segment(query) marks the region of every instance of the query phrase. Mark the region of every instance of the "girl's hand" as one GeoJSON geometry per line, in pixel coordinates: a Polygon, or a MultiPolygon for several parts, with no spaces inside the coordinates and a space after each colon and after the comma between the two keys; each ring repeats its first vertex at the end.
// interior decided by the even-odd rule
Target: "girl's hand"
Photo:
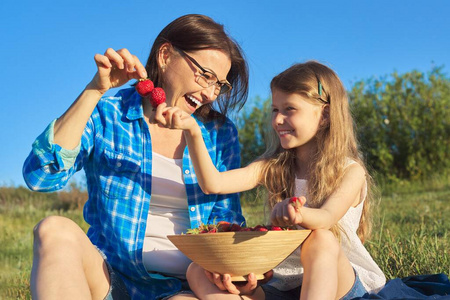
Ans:
{"type": "Polygon", "coordinates": [[[302,223],[303,219],[301,212],[301,208],[304,204],[306,202],[306,198],[302,196],[297,198],[293,197],[294,198],[288,198],[276,204],[273,209],[271,215],[271,219],[272,225],[283,227],[286,226],[299,225],[302,223]]]}
{"type": "Polygon", "coordinates": [[[154,120],[161,125],[167,128],[174,129],[179,129],[187,131],[191,131],[195,129],[198,125],[194,118],[189,114],[183,111],[177,107],[168,107],[166,103],[163,103],[157,106],[154,120]]]}
{"type": "Polygon", "coordinates": [[[116,51],[109,47],[103,55],[97,54],[93,57],[97,66],[97,72],[91,82],[88,84],[87,89],[91,89],[96,90],[102,94],[111,88],[119,87],[132,79],[147,78],[147,73],[144,67],[137,57],[133,55],[126,49],[121,49],[116,51]]]}
{"type": "Polygon", "coordinates": [[[214,283],[219,289],[223,291],[227,291],[232,294],[243,295],[252,295],[258,287],[258,284],[262,284],[267,282],[271,279],[273,275],[273,271],[270,271],[264,274],[264,278],[258,282],[255,275],[252,273],[249,274],[247,278],[247,282],[238,283],[234,284],[231,280],[231,276],[228,274],[221,275],[217,273],[212,273],[205,270],[205,273],[210,282],[214,283]]]}

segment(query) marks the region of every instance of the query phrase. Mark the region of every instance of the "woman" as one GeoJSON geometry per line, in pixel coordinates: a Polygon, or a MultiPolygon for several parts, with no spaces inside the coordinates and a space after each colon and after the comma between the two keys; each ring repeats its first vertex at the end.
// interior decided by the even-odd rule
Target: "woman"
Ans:
{"type": "Polygon", "coordinates": [[[219,196],[203,194],[197,183],[182,131],[163,128],[153,122],[155,112],[148,99],[139,96],[133,87],[120,90],[115,97],[101,97],[111,88],[122,86],[131,79],[150,78],[156,86],[164,88],[167,104],[194,115],[200,126],[211,157],[219,171],[237,168],[241,162],[236,128],[226,116],[227,110],[242,107],[248,94],[248,68],[239,47],[224,31],[223,26],[203,15],[186,15],[175,20],[163,29],[154,42],[145,68],[135,56],[125,49],[117,50],[109,49],[102,55],[96,54],[97,74],[63,115],[51,123],[35,141],[31,152],[25,162],[23,172],[26,183],[31,189],[39,191],[54,191],[63,187],[74,173],[85,168],[89,198],[84,208],[84,219],[91,225],[87,235],[70,219],[54,216],[45,218],[35,228],[34,259],[31,277],[31,291],[34,299],[142,299],[155,299],[168,298],[186,289],[184,275],[189,262],[167,239],[167,235],[180,233],[204,223],[211,223],[223,220],[240,223],[244,222],[237,194],[219,196]],[[217,103],[220,113],[212,108],[213,101],[217,103]]]}

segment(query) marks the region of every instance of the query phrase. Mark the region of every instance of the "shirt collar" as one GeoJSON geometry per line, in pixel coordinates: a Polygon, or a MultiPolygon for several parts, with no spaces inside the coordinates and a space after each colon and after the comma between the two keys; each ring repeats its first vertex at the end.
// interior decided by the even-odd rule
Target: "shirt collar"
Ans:
{"type": "Polygon", "coordinates": [[[121,97],[125,117],[129,120],[136,120],[144,117],[143,113],[142,100],[141,96],[137,93],[134,87],[129,88],[125,89],[119,91],[116,96],[121,97]]]}

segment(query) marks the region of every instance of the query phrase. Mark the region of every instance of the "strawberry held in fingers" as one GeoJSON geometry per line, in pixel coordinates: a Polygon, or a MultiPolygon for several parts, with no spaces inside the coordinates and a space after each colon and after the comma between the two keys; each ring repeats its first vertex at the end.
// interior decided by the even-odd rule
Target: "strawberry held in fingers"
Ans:
{"type": "Polygon", "coordinates": [[[139,80],[135,87],[137,92],[143,97],[147,97],[153,91],[154,87],[154,86],[153,82],[149,79],[139,79],[139,80]]]}
{"type": "Polygon", "coordinates": [[[165,93],[163,89],[159,87],[157,87],[153,89],[150,94],[150,99],[151,105],[155,108],[160,104],[164,102],[165,102],[166,98],[165,93]]]}
{"type": "Polygon", "coordinates": [[[294,207],[296,211],[299,211],[302,206],[303,206],[306,201],[305,197],[301,196],[303,197],[291,197],[289,201],[290,204],[294,207]]]}

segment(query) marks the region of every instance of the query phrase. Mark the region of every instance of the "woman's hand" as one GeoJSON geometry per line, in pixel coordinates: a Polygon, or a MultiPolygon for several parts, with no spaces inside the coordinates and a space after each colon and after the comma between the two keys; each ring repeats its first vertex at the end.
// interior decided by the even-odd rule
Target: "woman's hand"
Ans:
{"type": "Polygon", "coordinates": [[[111,88],[118,87],[128,82],[129,80],[134,79],[147,78],[147,73],[144,67],[137,57],[133,55],[126,49],[121,49],[116,51],[109,47],[103,55],[97,54],[93,57],[97,66],[97,72],[91,82],[88,84],[87,89],[97,90],[99,93],[103,94],[111,88]]]}
{"type": "Polygon", "coordinates": [[[205,273],[210,282],[214,283],[219,289],[223,291],[227,291],[232,294],[243,295],[252,295],[260,284],[263,284],[267,282],[271,279],[273,275],[273,271],[270,271],[264,274],[264,279],[257,281],[256,276],[251,272],[247,277],[247,282],[239,283],[233,283],[231,280],[231,276],[228,274],[221,275],[217,273],[212,273],[205,270],[205,273]]]}
{"type": "Polygon", "coordinates": [[[184,130],[190,132],[198,128],[197,122],[195,120],[191,115],[183,111],[177,107],[168,107],[166,103],[162,103],[157,107],[154,120],[162,126],[172,129],[179,129],[184,130]]]}
{"type": "Polygon", "coordinates": [[[296,199],[300,202],[298,203],[293,203],[290,197],[276,204],[273,209],[271,215],[271,221],[272,225],[283,227],[286,226],[299,225],[302,223],[303,219],[301,212],[301,206],[303,206],[307,199],[303,196],[296,199]]]}

